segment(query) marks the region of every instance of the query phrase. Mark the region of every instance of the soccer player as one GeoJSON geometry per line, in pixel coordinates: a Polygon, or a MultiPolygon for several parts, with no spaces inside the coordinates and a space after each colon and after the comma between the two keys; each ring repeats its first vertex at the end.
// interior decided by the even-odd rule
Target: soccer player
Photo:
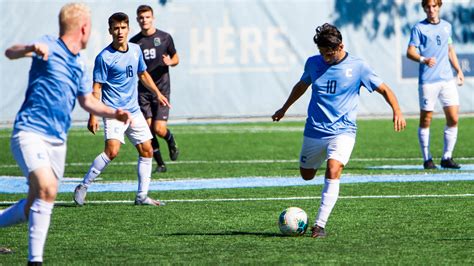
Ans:
{"type": "MultiPolygon", "coordinates": [[[[142,31],[130,39],[130,42],[139,44],[147,65],[147,69],[161,93],[170,99],[170,85],[169,66],[175,67],[179,62],[179,58],[174,45],[171,35],[154,27],[154,18],[153,9],[147,5],[140,5],[137,9],[137,21],[142,31]]],[[[162,138],[167,142],[170,158],[173,162],[178,159],[179,151],[172,133],[167,127],[167,122],[169,114],[169,107],[160,105],[152,93],[140,82],[138,86],[139,103],[141,110],[145,117],[153,135],[152,143],[153,149],[153,156],[157,164],[156,172],[166,172],[166,167],[161,155],[157,135],[162,138]]]]}
{"type": "Polygon", "coordinates": [[[28,265],[41,265],[43,260],[43,252],[55,199],[58,191],[58,181],[63,177],[66,151],[67,133],[70,127],[71,119],[70,115],[75,105],[76,97],[83,108],[87,111],[98,115],[123,121],[118,123],[129,123],[131,116],[129,112],[108,107],[92,96],[90,80],[86,77],[85,64],[79,53],[81,49],[86,48],[90,33],[91,25],[90,10],[86,5],[72,3],[64,5],[59,14],[59,37],[45,36],[29,44],[16,44],[7,49],[5,53],[9,59],[16,59],[26,57],[33,57],[25,99],[15,119],[11,141],[11,149],[14,157],[28,181],[29,188],[27,198],[21,200],[7,209],[0,212],[0,228],[28,221],[28,237],[29,241],[28,258],[28,265]]]}
{"type": "MultiPolygon", "coordinates": [[[[138,104],[137,87],[138,79],[151,91],[162,105],[169,105],[167,98],[161,94],[150,76],[146,71],[146,65],[141,51],[138,45],[128,42],[129,24],[129,18],[125,13],[119,12],[111,15],[108,21],[110,33],[113,39],[112,43],[101,51],[96,58],[93,73],[93,84],[94,96],[98,98],[102,97],[102,101],[113,108],[122,108],[130,112],[133,118],[133,123],[125,125],[113,119],[104,119],[105,147],[103,152],[96,157],[81,183],[76,188],[74,194],[74,201],[79,205],[84,205],[87,189],[97,177],[118,154],[122,143],[124,143],[124,135],[126,135],[136,148],[139,154],[138,163],[138,190],[135,201],[135,205],[151,205],[158,206],[164,204],[147,196],[152,170],[152,160],[153,150],[151,144],[151,132],[141,111],[138,104]]],[[[88,128],[94,135],[99,128],[98,120],[91,113],[88,124],[88,128]]]]}
{"type": "Polygon", "coordinates": [[[437,98],[441,102],[446,118],[446,125],[444,129],[444,146],[443,153],[440,164],[444,168],[460,169],[460,165],[453,160],[453,153],[457,138],[458,130],[458,120],[459,98],[451,67],[452,65],[457,73],[457,84],[462,87],[464,80],[464,76],[459,64],[452,42],[451,36],[452,30],[451,24],[446,21],[439,18],[439,14],[442,4],[442,0],[423,0],[421,4],[426,15],[426,19],[417,23],[412,29],[409,43],[407,51],[407,57],[412,60],[419,62],[419,89],[420,119],[418,133],[418,137],[424,161],[423,165],[425,169],[437,169],[430,152],[430,126],[435,104],[437,98]]]}
{"type": "Polygon", "coordinates": [[[384,83],[364,61],[348,54],[344,49],[341,32],[334,26],[327,23],[316,28],[316,33],[313,39],[319,50],[320,54],[307,59],[301,79],[297,82],[285,103],[272,117],[273,121],[278,121],[283,118],[289,107],[304,94],[308,87],[312,85],[312,96],[309,104],[300,159],[300,174],[305,181],[313,179],[318,169],[325,160],[327,160],[324,185],[320,207],[312,231],[312,237],[319,238],[326,236],[325,227],[330,214],[338,199],[340,178],[344,167],[349,160],[355,141],[357,127],[356,122],[357,109],[360,87],[364,86],[370,92],[376,91],[383,96],[392,109],[393,113],[394,131],[404,130],[406,124],[395,96],[391,89],[384,83]]]}

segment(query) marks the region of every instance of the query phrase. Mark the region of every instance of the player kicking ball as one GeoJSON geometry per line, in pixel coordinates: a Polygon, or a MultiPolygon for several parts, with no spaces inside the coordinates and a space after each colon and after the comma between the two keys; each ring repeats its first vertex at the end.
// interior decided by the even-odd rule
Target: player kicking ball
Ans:
{"type": "Polygon", "coordinates": [[[327,23],[316,28],[316,34],[313,39],[319,50],[320,54],[307,59],[301,79],[297,82],[285,103],[272,117],[273,121],[278,121],[283,118],[289,107],[304,94],[308,87],[312,85],[312,94],[308,109],[308,115],[305,126],[303,143],[300,158],[300,172],[303,179],[308,180],[313,179],[319,167],[327,160],[325,178],[320,206],[314,225],[311,230],[313,238],[321,238],[326,236],[325,227],[331,212],[337,201],[339,194],[340,179],[344,166],[348,163],[355,141],[357,128],[356,123],[357,108],[360,89],[362,85],[370,92],[376,91],[382,95],[393,111],[394,131],[402,131],[406,125],[395,95],[392,91],[374,72],[364,61],[349,54],[344,50],[341,33],[335,26],[327,23]]]}
{"type": "MultiPolygon", "coordinates": [[[[87,189],[97,177],[118,154],[122,143],[124,143],[124,135],[126,135],[136,148],[139,154],[138,165],[138,189],[134,205],[150,205],[159,206],[164,204],[147,196],[151,179],[153,149],[151,143],[152,135],[138,104],[137,88],[138,80],[147,88],[155,94],[160,104],[169,106],[168,100],[159,92],[150,75],[146,71],[146,65],[139,45],[128,43],[129,19],[125,13],[119,12],[114,14],[108,19],[109,31],[113,40],[111,44],[102,50],[96,58],[93,73],[93,94],[99,99],[102,95],[102,101],[107,105],[115,109],[121,108],[132,113],[133,123],[125,125],[114,119],[104,119],[105,147],[104,151],[95,158],[89,170],[84,177],[82,183],[77,186],[74,192],[74,200],[77,204],[82,206],[85,201],[87,189]]],[[[99,128],[99,123],[95,116],[91,114],[88,123],[88,128],[94,135],[99,128]]]]}

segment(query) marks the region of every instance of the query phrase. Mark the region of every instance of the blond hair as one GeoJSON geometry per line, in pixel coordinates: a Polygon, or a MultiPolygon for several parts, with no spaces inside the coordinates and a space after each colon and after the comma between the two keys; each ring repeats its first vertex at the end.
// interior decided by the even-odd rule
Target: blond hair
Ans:
{"type": "Polygon", "coordinates": [[[63,35],[68,32],[76,30],[79,28],[84,20],[90,17],[90,8],[86,5],[82,3],[70,3],[63,6],[60,11],[59,15],[59,19],[60,35],[63,35]]]}

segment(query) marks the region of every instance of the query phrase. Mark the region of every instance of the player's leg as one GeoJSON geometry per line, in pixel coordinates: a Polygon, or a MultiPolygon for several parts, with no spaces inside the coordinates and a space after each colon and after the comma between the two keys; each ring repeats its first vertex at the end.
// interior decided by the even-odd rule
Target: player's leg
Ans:
{"type": "Polygon", "coordinates": [[[157,167],[155,171],[159,173],[162,172],[166,172],[166,166],[163,160],[160,149],[159,143],[155,129],[156,127],[156,120],[152,120],[151,118],[146,120],[150,126],[150,130],[152,134],[152,138],[151,142],[153,150],[153,157],[157,163],[157,167]]]}
{"type": "Polygon", "coordinates": [[[153,121],[157,118],[159,108],[159,104],[157,100],[155,95],[148,93],[139,92],[139,97],[138,99],[141,111],[146,120],[152,135],[153,158],[154,158],[157,164],[156,172],[160,173],[161,172],[166,172],[166,166],[164,162],[161,154],[159,142],[155,130],[154,132],[154,128],[153,121]]]}
{"type": "Polygon", "coordinates": [[[340,183],[340,178],[344,167],[348,162],[355,143],[355,136],[349,135],[340,135],[328,141],[327,150],[327,158],[328,156],[327,166],[325,174],[325,180],[322,192],[320,207],[318,211],[312,231],[312,237],[321,238],[326,236],[325,230],[326,224],[331,213],[338,199],[340,183]]]}
{"type": "Polygon", "coordinates": [[[87,190],[89,187],[100,174],[108,165],[118,154],[122,143],[124,143],[124,132],[128,125],[124,125],[123,122],[113,119],[104,119],[104,132],[105,144],[104,151],[97,156],[93,161],[88,171],[83,178],[82,182],[75,188],[74,195],[73,200],[74,198],[75,203],[81,206],[85,203],[85,199],[87,194],[87,190]]]}
{"type": "Polygon", "coordinates": [[[418,138],[420,147],[424,162],[423,165],[425,169],[437,169],[432,159],[432,156],[430,152],[430,127],[435,104],[440,90],[440,86],[437,82],[436,84],[427,84],[419,86],[419,94],[420,116],[418,132],[418,138]]]}
{"type": "Polygon", "coordinates": [[[443,155],[441,161],[441,167],[448,168],[459,169],[460,165],[456,163],[453,159],[453,153],[454,149],[457,139],[458,132],[459,108],[459,98],[456,86],[454,81],[445,83],[443,88],[440,94],[440,99],[445,114],[446,120],[446,125],[444,131],[444,144],[443,155]]]}
{"type": "Polygon", "coordinates": [[[152,138],[150,130],[142,114],[133,117],[134,123],[125,132],[130,140],[135,146],[139,154],[137,166],[138,180],[138,188],[135,203],[137,205],[150,205],[159,206],[164,204],[159,201],[149,198],[148,195],[149,185],[151,181],[152,164],[153,150],[150,139],[152,138]]]}
{"type": "Polygon", "coordinates": [[[51,168],[41,168],[33,171],[29,176],[29,186],[27,207],[29,206],[29,239],[28,262],[43,262],[43,253],[47,235],[49,229],[52,211],[54,206],[54,201],[56,197],[58,188],[58,180],[53,172],[51,168]]]}
{"type": "MultiPolygon", "coordinates": [[[[153,130],[158,136],[162,138],[167,142],[169,153],[170,159],[173,161],[177,161],[179,154],[179,150],[176,143],[174,136],[167,126],[167,122],[169,115],[169,106],[164,106],[157,104],[156,115],[153,120],[153,130]]],[[[168,96],[169,100],[169,94],[168,96]]]]}
{"type": "Polygon", "coordinates": [[[326,142],[322,140],[308,137],[304,136],[303,141],[302,148],[300,154],[300,171],[301,177],[305,180],[312,180],[317,172],[318,168],[319,168],[326,158],[326,142]]]}

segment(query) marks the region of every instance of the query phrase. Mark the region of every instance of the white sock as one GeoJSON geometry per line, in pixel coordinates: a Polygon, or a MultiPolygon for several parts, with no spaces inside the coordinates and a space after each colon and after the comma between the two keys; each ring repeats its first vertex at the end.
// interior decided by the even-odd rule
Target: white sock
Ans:
{"type": "Polygon", "coordinates": [[[456,127],[451,127],[445,126],[444,133],[444,146],[443,155],[442,159],[444,160],[450,158],[452,158],[452,154],[457,140],[458,128],[456,127]]]}
{"type": "Polygon", "coordinates": [[[29,220],[29,251],[28,260],[32,262],[43,262],[43,252],[46,239],[50,223],[51,215],[54,204],[46,202],[40,199],[35,199],[30,209],[29,220]]]}
{"type": "Polygon", "coordinates": [[[102,153],[97,156],[93,162],[89,170],[84,177],[82,184],[87,187],[91,186],[90,185],[100,174],[107,166],[111,161],[108,157],[103,151],[102,153]]]}
{"type": "Polygon", "coordinates": [[[423,128],[419,127],[418,132],[418,137],[422,154],[423,156],[424,161],[426,161],[430,159],[432,159],[432,155],[430,153],[430,128],[423,128]]]}
{"type": "Polygon", "coordinates": [[[331,212],[337,201],[339,193],[340,181],[339,179],[325,179],[325,183],[323,188],[321,202],[319,210],[316,219],[315,225],[319,226],[324,228],[331,213],[331,212]]]}
{"type": "Polygon", "coordinates": [[[10,226],[15,224],[22,223],[27,221],[27,218],[24,211],[26,203],[26,199],[22,199],[13,205],[8,208],[4,210],[0,213],[0,228],[10,226]]]}
{"type": "Polygon", "coordinates": [[[137,168],[138,176],[138,190],[137,195],[140,199],[144,199],[147,196],[151,179],[152,167],[152,158],[139,157],[138,162],[137,168]]]}

